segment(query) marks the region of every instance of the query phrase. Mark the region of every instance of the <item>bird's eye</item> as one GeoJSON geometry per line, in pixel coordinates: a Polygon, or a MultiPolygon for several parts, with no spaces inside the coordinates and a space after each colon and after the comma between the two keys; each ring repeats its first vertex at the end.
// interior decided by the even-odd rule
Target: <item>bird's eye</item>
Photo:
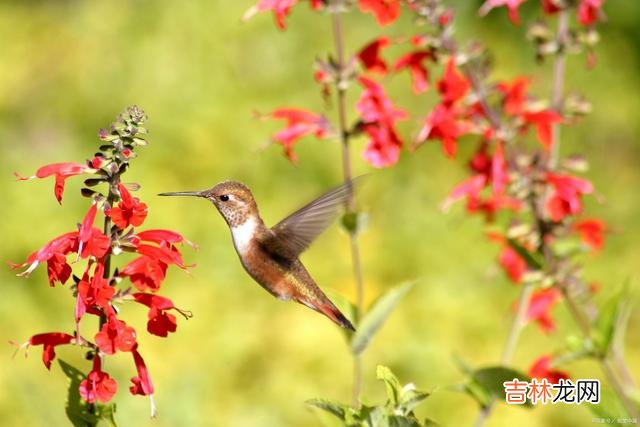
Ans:
{"type": "Polygon", "coordinates": [[[229,196],[225,194],[219,197],[221,201],[225,202],[229,200],[229,196]]]}

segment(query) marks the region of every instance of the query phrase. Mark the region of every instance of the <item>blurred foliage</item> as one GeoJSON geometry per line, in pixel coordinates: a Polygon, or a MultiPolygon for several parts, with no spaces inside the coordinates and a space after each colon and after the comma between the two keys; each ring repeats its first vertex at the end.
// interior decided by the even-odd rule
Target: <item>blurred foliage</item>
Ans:
{"type": "Polygon", "coordinates": [[[377,368],[377,378],[385,383],[387,399],[384,404],[372,406],[364,404],[359,407],[354,407],[322,399],[310,399],[307,404],[325,411],[333,415],[342,421],[342,425],[349,427],[419,427],[435,424],[428,418],[419,421],[413,410],[429,397],[430,393],[417,390],[414,384],[410,383],[403,386],[388,367],[380,365],[377,368]]]}
{"type": "MultiPolygon", "coordinates": [[[[243,25],[239,19],[254,0],[232,2],[147,0],[0,1],[0,188],[2,192],[0,260],[18,262],[51,238],[69,230],[86,212],[86,199],[77,197],[82,179],[69,179],[62,207],[53,199],[51,179],[16,183],[11,173],[29,174],[46,162],[81,161],[95,152],[96,130],[126,105],[139,104],[149,114],[150,144],[126,177],[143,185],[137,194],[151,209],[149,228],[173,228],[201,246],[198,252],[185,251],[187,261],[199,264],[189,275],[171,271],[164,288],[166,295],[195,316],[167,340],[141,334],[140,342],[156,388],[158,419],[150,421],[147,399],[130,396],[124,385],[134,373],[128,355],[115,356],[107,368],[120,383],[116,417],[121,425],[235,425],[316,425],[319,420],[303,403],[314,395],[345,402],[351,391],[351,357],[339,330],[323,317],[295,304],[278,302],[253,283],[239,265],[226,225],[212,207],[200,200],[165,200],[154,196],[161,191],[204,189],[223,179],[241,179],[253,189],[266,222],[272,223],[341,180],[338,142],[307,140],[298,144],[299,166],[292,166],[282,155],[280,147],[268,147],[268,136],[280,124],[257,121],[254,114],[289,104],[320,111],[324,106],[311,74],[315,54],[331,50],[330,21],[302,6],[293,10],[286,35],[277,32],[269,15],[260,15],[243,25]]],[[[444,159],[437,144],[427,144],[414,154],[404,153],[397,167],[374,173],[358,199],[369,215],[369,227],[361,233],[367,302],[399,282],[421,278],[369,345],[365,361],[365,401],[384,401],[384,394],[371,374],[377,363],[389,366],[401,377],[423,385],[443,388],[415,410],[418,418],[432,417],[444,425],[469,425],[476,416],[477,406],[472,399],[444,388],[463,379],[450,354],[459,353],[473,366],[486,366],[498,359],[518,292],[495,267],[496,247],[484,240],[480,218],[468,219],[460,207],[445,216],[437,208],[452,186],[466,175],[458,163],[444,159]]],[[[601,256],[582,255],[587,275],[600,283],[602,302],[616,293],[618,284],[630,278],[631,299],[637,303],[637,243],[640,239],[640,120],[640,76],[639,2],[607,1],[608,24],[602,26],[602,43],[596,48],[598,67],[587,71],[584,57],[570,58],[568,88],[580,91],[593,103],[593,114],[563,132],[563,153],[583,152],[591,162],[590,176],[600,194],[586,202],[588,214],[603,217],[614,229],[601,256]]],[[[39,426],[65,425],[66,376],[59,370],[46,371],[37,352],[11,360],[12,346],[5,345],[0,366],[0,419],[3,425],[39,426]]],[[[49,288],[42,267],[25,281],[6,268],[1,270],[0,342],[25,340],[35,332],[71,329],[74,307],[67,289],[49,288]]],[[[460,36],[480,38],[493,50],[497,78],[511,79],[515,74],[534,74],[534,90],[543,96],[549,91],[550,62],[538,67],[522,28],[512,26],[501,9],[481,20],[475,15],[480,2],[452,1],[457,8],[460,36]]],[[[348,237],[335,225],[302,258],[319,285],[353,300],[348,237]]],[[[592,422],[588,409],[574,405],[549,405],[529,411],[498,405],[488,425],[567,426],[592,422]]],[[[561,346],[575,327],[564,306],[555,308],[559,331],[543,336],[533,324],[525,330],[513,363],[524,370],[541,353],[561,346]]],[[[349,48],[357,48],[379,32],[371,17],[356,13],[344,19],[349,48]]],[[[398,104],[425,113],[434,99],[411,95],[407,76],[392,82],[390,92],[398,104]]],[[[640,334],[628,334],[625,351],[635,378],[640,378],[640,334]]],[[[565,366],[575,377],[601,377],[592,361],[577,360],[565,366]]],[[[73,366],[90,368],[76,348],[60,348],[57,353],[73,366]]],[[[407,17],[384,31],[390,35],[402,34],[411,24],[407,17]]],[[[127,323],[144,324],[146,311],[127,310],[127,323]]],[[[533,0],[522,5],[522,18],[532,18],[540,4],[533,0]]],[[[467,156],[475,147],[474,141],[461,141],[460,156],[467,156]]],[[[408,139],[418,124],[408,121],[401,130],[408,139]]],[[[356,175],[368,171],[363,162],[357,162],[356,175]]],[[[638,309],[631,314],[630,324],[639,324],[638,309]]],[[[356,141],[353,151],[360,151],[364,141],[356,141]]]]}

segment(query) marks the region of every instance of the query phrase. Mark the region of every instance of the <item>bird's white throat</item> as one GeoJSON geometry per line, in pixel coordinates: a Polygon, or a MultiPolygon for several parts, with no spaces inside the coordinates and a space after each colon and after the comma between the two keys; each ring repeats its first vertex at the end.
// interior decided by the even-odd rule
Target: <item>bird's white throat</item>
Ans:
{"type": "Polygon", "coordinates": [[[258,223],[255,217],[249,216],[245,222],[235,227],[231,227],[231,231],[234,245],[237,251],[242,254],[248,250],[250,243],[254,236],[258,223]]]}

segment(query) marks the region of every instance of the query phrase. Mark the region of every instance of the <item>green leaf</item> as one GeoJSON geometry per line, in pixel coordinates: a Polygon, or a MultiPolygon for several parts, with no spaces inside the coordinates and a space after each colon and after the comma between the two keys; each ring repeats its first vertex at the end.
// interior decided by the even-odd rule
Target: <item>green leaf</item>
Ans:
{"type": "Polygon", "coordinates": [[[377,379],[384,381],[388,397],[390,402],[394,407],[398,405],[400,401],[400,395],[402,386],[397,378],[388,367],[382,365],[378,365],[376,371],[377,379]]]}
{"type": "Polygon", "coordinates": [[[68,418],[74,427],[103,426],[117,427],[115,416],[116,407],[115,404],[94,404],[92,408],[79,394],[79,384],[87,376],[74,367],[59,359],[59,363],[64,373],[69,379],[69,385],[65,410],[68,418]]]}
{"type": "Polygon", "coordinates": [[[404,295],[412,288],[415,282],[410,282],[405,284],[392,288],[378,298],[372,305],[369,311],[366,313],[358,324],[357,329],[352,338],[351,345],[351,351],[355,354],[359,354],[364,351],[370,341],[383,324],[404,295]]]}
{"type": "Polygon", "coordinates": [[[509,246],[517,252],[519,256],[523,258],[527,264],[529,268],[536,270],[542,269],[543,261],[539,254],[530,252],[522,246],[512,239],[507,239],[509,246]]]}
{"type": "Polygon", "coordinates": [[[323,410],[332,414],[337,417],[345,422],[347,413],[350,408],[347,406],[330,400],[324,399],[317,399],[311,399],[306,401],[306,404],[323,410]]]}
{"type": "MultiPolygon", "coordinates": [[[[515,378],[519,380],[529,382],[530,378],[526,374],[508,367],[500,366],[495,366],[478,369],[473,372],[467,385],[469,393],[483,406],[486,406],[491,400],[495,399],[504,402],[506,396],[503,383],[507,381],[511,381],[515,378]]],[[[531,408],[531,403],[527,400],[525,405],[531,408]]]]}
{"type": "Polygon", "coordinates": [[[606,355],[609,351],[613,340],[616,333],[616,329],[628,303],[628,285],[625,285],[623,289],[607,301],[602,307],[596,321],[594,333],[594,340],[597,347],[602,355],[606,355]]]}
{"type": "Polygon", "coordinates": [[[416,390],[414,384],[408,384],[403,387],[400,401],[400,405],[406,414],[411,414],[416,407],[423,401],[429,397],[431,393],[418,390],[416,390]]]}

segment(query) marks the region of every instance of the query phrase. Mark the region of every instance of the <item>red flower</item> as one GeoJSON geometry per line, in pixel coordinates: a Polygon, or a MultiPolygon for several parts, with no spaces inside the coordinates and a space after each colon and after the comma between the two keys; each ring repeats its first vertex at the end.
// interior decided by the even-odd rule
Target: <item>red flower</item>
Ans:
{"type": "Polygon", "coordinates": [[[506,114],[513,116],[519,115],[523,113],[525,109],[527,100],[527,93],[530,83],[530,79],[525,77],[517,77],[510,83],[501,82],[497,85],[497,89],[503,94],[503,100],[502,102],[503,108],[506,114]]]}
{"type": "Polygon", "coordinates": [[[404,110],[396,108],[386,94],[382,86],[369,78],[361,77],[358,80],[364,89],[359,100],[356,104],[356,109],[359,112],[364,123],[372,123],[377,122],[392,125],[398,120],[402,120],[407,118],[407,114],[404,110]]]}
{"type": "Polygon", "coordinates": [[[54,286],[56,280],[62,284],[66,283],[72,272],[71,266],[67,263],[66,256],[60,253],[54,253],[51,258],[47,259],[47,273],[49,281],[50,286],[54,286]]]}
{"type": "Polygon", "coordinates": [[[437,82],[437,86],[443,103],[448,106],[463,98],[470,88],[470,84],[467,79],[458,72],[456,67],[454,58],[452,56],[448,62],[443,75],[442,79],[437,82]]]}
{"type": "Polygon", "coordinates": [[[400,0],[358,0],[358,5],[362,12],[371,12],[375,17],[379,24],[382,26],[392,23],[400,16],[400,0]]]}
{"type": "Polygon", "coordinates": [[[578,7],[578,21],[583,25],[588,26],[592,25],[597,22],[601,13],[601,9],[604,3],[604,0],[582,0],[578,7]]]}
{"type": "Polygon", "coordinates": [[[370,138],[368,143],[363,153],[363,157],[368,163],[377,168],[392,166],[399,160],[400,151],[402,146],[402,142],[399,138],[394,128],[380,125],[365,125],[364,130],[370,138]]]}
{"type": "Polygon", "coordinates": [[[528,321],[537,321],[541,330],[547,333],[552,332],[556,327],[555,323],[551,317],[550,312],[554,305],[558,303],[561,298],[560,292],[554,288],[549,288],[536,291],[533,293],[529,302],[526,317],[528,321]]]}
{"type": "Polygon", "coordinates": [[[369,142],[363,156],[372,166],[377,167],[391,166],[397,162],[402,143],[395,129],[395,124],[397,120],[407,119],[407,114],[403,110],[396,108],[386,94],[383,88],[377,83],[365,77],[360,77],[359,81],[365,89],[356,104],[356,108],[360,114],[364,130],[370,138],[369,142]]]}
{"type": "Polygon", "coordinates": [[[167,264],[147,256],[142,256],[132,261],[125,266],[119,274],[123,277],[129,277],[131,281],[138,290],[143,291],[149,290],[153,292],[158,291],[166,275],[167,264]]]}
{"type": "Polygon", "coordinates": [[[136,333],[134,328],[127,326],[125,322],[118,319],[114,312],[108,316],[108,320],[102,327],[95,337],[95,342],[101,351],[107,354],[114,354],[117,350],[122,351],[131,351],[136,344],[136,333]]]}
{"type": "Polygon", "coordinates": [[[554,384],[558,383],[560,379],[565,379],[565,380],[570,378],[569,374],[563,371],[559,370],[552,369],[551,364],[553,358],[549,355],[545,355],[538,357],[531,366],[528,373],[530,377],[539,379],[546,378],[550,383],[554,384]]]}
{"type": "Polygon", "coordinates": [[[170,310],[176,310],[186,318],[190,318],[191,314],[175,307],[170,299],[156,295],[144,293],[134,293],[132,297],[139,303],[149,307],[147,329],[149,333],[166,338],[169,332],[175,332],[177,327],[176,317],[166,311],[170,310]]]}
{"type": "Polygon", "coordinates": [[[505,245],[500,254],[498,259],[499,263],[511,280],[515,283],[520,283],[527,269],[527,263],[513,248],[508,245],[505,245]]]}
{"type": "Polygon", "coordinates": [[[473,213],[479,212],[484,213],[487,222],[492,222],[494,219],[497,212],[502,209],[509,209],[513,211],[518,211],[521,207],[521,203],[519,200],[499,194],[493,194],[484,199],[472,196],[467,199],[467,204],[466,208],[468,212],[473,213]]]}
{"type": "Polygon", "coordinates": [[[298,3],[298,0],[260,0],[256,6],[257,10],[261,12],[271,10],[273,11],[274,17],[277,26],[281,31],[286,29],[285,17],[289,14],[292,7],[298,3]]]}
{"type": "Polygon", "coordinates": [[[418,50],[404,55],[399,58],[394,65],[394,69],[396,72],[406,68],[410,71],[412,79],[412,86],[414,93],[418,94],[428,90],[428,72],[423,62],[427,59],[433,59],[433,55],[429,51],[423,50],[418,50]]]}
{"type": "Polygon", "coordinates": [[[458,116],[457,111],[454,107],[443,104],[438,104],[430,113],[426,119],[424,124],[417,137],[417,142],[421,143],[428,139],[436,139],[441,141],[443,150],[446,156],[454,158],[457,150],[456,140],[470,129],[468,125],[460,120],[458,116]]]}
{"type": "Polygon", "coordinates": [[[134,361],[138,375],[132,378],[131,380],[133,384],[130,388],[130,392],[135,395],[152,395],[154,390],[153,385],[143,358],[135,347],[132,351],[134,361]]]}
{"type": "Polygon", "coordinates": [[[100,358],[97,354],[94,358],[93,367],[92,371],[88,374],[87,378],[80,383],[79,392],[83,399],[89,403],[94,403],[97,401],[104,403],[110,401],[117,391],[117,382],[113,379],[105,372],[101,371],[101,363],[100,358]]]}
{"type": "Polygon", "coordinates": [[[78,293],[78,298],[76,310],[76,321],[79,321],[86,311],[88,306],[99,307],[106,310],[110,307],[111,299],[115,292],[115,288],[109,285],[108,281],[103,277],[104,273],[104,265],[101,263],[97,263],[94,273],[93,278],[89,279],[88,272],[85,272],[82,279],[77,285],[78,293]]]}
{"type": "Polygon", "coordinates": [[[78,232],[71,232],[62,235],[50,241],[41,248],[30,255],[24,263],[20,264],[11,264],[13,269],[29,266],[21,275],[27,276],[42,262],[47,261],[48,265],[49,281],[52,286],[57,279],[62,278],[66,279],[62,283],[68,279],[68,275],[65,277],[67,270],[70,275],[70,267],[66,261],[66,254],[77,251],[78,249],[78,232]],[[59,272],[62,276],[60,278],[59,272]]]}
{"type": "Polygon", "coordinates": [[[508,9],[509,18],[513,24],[518,25],[520,24],[520,18],[518,12],[518,8],[525,0],[486,0],[484,4],[480,7],[479,14],[482,16],[486,15],[490,10],[496,7],[506,6],[508,9]]]}
{"type": "Polygon", "coordinates": [[[550,149],[552,142],[552,125],[558,123],[562,122],[562,116],[553,110],[544,110],[536,112],[525,112],[522,116],[526,124],[533,124],[536,128],[537,138],[541,145],[546,149],[550,149]]]}
{"type": "Polygon", "coordinates": [[[552,15],[560,11],[561,9],[555,2],[554,0],[542,0],[542,5],[543,11],[547,14],[552,15]]]}
{"type": "Polygon", "coordinates": [[[191,244],[178,233],[167,230],[147,230],[138,233],[131,238],[131,242],[142,256],[133,260],[124,267],[120,273],[121,277],[129,277],[132,282],[139,290],[143,291],[150,290],[154,292],[158,290],[165,277],[168,265],[175,264],[184,269],[186,266],[178,249],[175,245],[184,242],[191,244]],[[144,244],[141,242],[153,243],[157,245],[144,244]]]}
{"type": "Polygon", "coordinates": [[[603,248],[605,239],[604,234],[607,229],[606,223],[599,219],[584,219],[573,224],[574,229],[578,232],[583,242],[597,252],[603,248]]]}
{"type": "Polygon", "coordinates": [[[75,163],[56,163],[54,164],[50,164],[42,167],[37,170],[35,175],[28,177],[23,177],[16,173],[19,180],[27,180],[37,178],[44,178],[53,175],[55,176],[55,181],[54,194],[59,203],[61,203],[65,184],[65,180],[69,177],[82,174],[95,172],[96,171],[89,166],[75,163]]]}
{"type": "Polygon", "coordinates": [[[144,221],[147,215],[148,211],[147,205],[136,198],[132,197],[126,187],[121,182],[118,187],[120,192],[121,200],[117,207],[112,208],[106,211],[106,214],[111,217],[112,220],[119,229],[124,229],[130,225],[134,227],[140,226],[144,221]]]}
{"type": "Polygon", "coordinates": [[[272,140],[283,145],[286,157],[293,162],[298,159],[293,151],[293,144],[299,139],[308,135],[313,134],[318,138],[324,138],[331,132],[330,125],[326,118],[322,116],[302,109],[282,108],[272,112],[270,116],[275,119],[282,119],[286,121],[286,128],[272,136],[272,140]]]}
{"type": "Polygon", "coordinates": [[[547,173],[546,179],[548,183],[554,187],[554,191],[547,201],[546,206],[547,211],[552,220],[558,222],[569,215],[574,215],[580,213],[582,209],[582,205],[581,194],[590,194],[593,190],[592,184],[587,180],[582,179],[569,175],[547,173]]]}
{"type": "Polygon", "coordinates": [[[55,332],[43,333],[32,336],[26,344],[28,346],[43,345],[43,349],[42,360],[47,369],[50,369],[51,363],[55,358],[55,347],[59,345],[68,344],[74,340],[73,336],[65,333],[55,332]]]}
{"type": "Polygon", "coordinates": [[[387,47],[390,43],[389,37],[381,37],[374,40],[361,49],[357,54],[357,57],[366,71],[375,72],[385,75],[387,73],[388,69],[387,65],[380,55],[381,49],[387,47]]]}
{"type": "Polygon", "coordinates": [[[469,198],[477,198],[484,187],[486,182],[486,176],[479,174],[480,175],[475,175],[458,184],[451,192],[443,204],[443,209],[448,209],[451,204],[466,197],[469,198]]]}

